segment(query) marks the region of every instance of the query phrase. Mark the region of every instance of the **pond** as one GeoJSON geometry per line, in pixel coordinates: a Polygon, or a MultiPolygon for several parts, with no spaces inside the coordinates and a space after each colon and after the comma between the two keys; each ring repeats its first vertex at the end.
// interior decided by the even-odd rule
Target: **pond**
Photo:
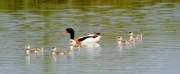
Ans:
{"type": "Polygon", "coordinates": [[[114,0],[109,1],[105,0],[14,0],[8,1],[2,0],[0,7],[0,52],[0,72],[4,74],[34,74],[32,73],[39,74],[55,74],[59,73],[66,74],[102,74],[100,73],[109,74],[111,73],[116,74],[179,74],[180,72],[180,57],[180,20],[180,0],[133,0],[120,0],[122,1],[114,0]],[[69,27],[73,28],[75,31],[75,38],[97,32],[101,32],[103,35],[99,43],[101,47],[95,48],[89,48],[75,51],[71,54],[67,56],[61,56],[51,57],[51,47],[56,46],[58,50],[69,50],[69,35],[63,35],[62,32],[69,27]],[[117,36],[121,36],[125,39],[128,39],[128,31],[132,31],[136,34],[142,33],[143,37],[142,41],[136,41],[134,45],[130,45],[124,46],[119,47],[116,40],[117,36]],[[40,47],[44,47],[44,55],[38,55],[32,54],[28,56],[25,56],[25,44],[30,44],[32,48],[40,47]]]}

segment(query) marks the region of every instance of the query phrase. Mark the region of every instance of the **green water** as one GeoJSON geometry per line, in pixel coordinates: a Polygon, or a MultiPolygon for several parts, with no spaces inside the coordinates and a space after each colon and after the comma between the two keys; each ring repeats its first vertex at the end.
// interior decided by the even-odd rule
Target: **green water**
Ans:
{"type": "Polygon", "coordinates": [[[31,73],[40,74],[60,74],[58,73],[67,74],[102,74],[100,73],[109,74],[111,73],[116,74],[180,74],[180,68],[179,64],[180,60],[179,55],[180,57],[180,27],[179,23],[180,15],[180,0],[109,0],[56,0],[13,0],[1,0],[0,3],[0,70],[1,74],[33,74],[31,73]],[[63,56],[51,57],[51,47],[56,46],[58,50],[69,50],[69,46],[68,43],[69,39],[69,35],[64,35],[60,34],[68,27],[72,27],[76,33],[75,38],[96,32],[100,32],[104,34],[99,43],[101,47],[96,49],[90,48],[82,50],[75,51],[71,55],[67,56],[63,56]],[[137,41],[134,46],[126,46],[118,47],[116,40],[116,37],[120,35],[125,39],[129,39],[127,33],[132,30],[135,34],[142,33],[143,35],[143,41],[141,42],[137,41]],[[44,47],[44,55],[35,55],[25,56],[25,44],[29,43],[32,47],[44,47]]]}

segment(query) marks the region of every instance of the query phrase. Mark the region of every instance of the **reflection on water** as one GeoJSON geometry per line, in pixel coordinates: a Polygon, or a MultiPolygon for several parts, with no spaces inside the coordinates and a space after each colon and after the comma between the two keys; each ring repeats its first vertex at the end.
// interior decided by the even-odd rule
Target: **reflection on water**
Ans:
{"type": "Polygon", "coordinates": [[[72,62],[72,61],[74,58],[74,52],[73,50],[70,54],[66,55],[51,55],[51,61],[53,61],[53,63],[57,63],[57,59],[58,61],[65,60],[69,60],[66,62],[70,62],[68,63],[72,62]]]}
{"type": "Polygon", "coordinates": [[[26,64],[30,65],[30,56],[28,54],[26,57],[25,55],[26,64]]]}
{"type": "Polygon", "coordinates": [[[180,69],[179,65],[180,60],[179,55],[180,41],[180,28],[179,24],[180,14],[180,0],[158,0],[136,1],[124,0],[120,1],[114,0],[109,1],[95,0],[49,0],[43,1],[43,0],[7,1],[2,0],[0,5],[1,9],[0,14],[0,45],[1,43],[0,52],[0,73],[18,74],[22,74],[27,73],[31,74],[36,73],[36,74],[53,73],[70,73],[77,74],[81,73],[85,74],[100,73],[106,73],[104,74],[114,73],[133,74],[131,73],[140,74],[178,74],[180,73],[179,69],[180,69]],[[68,27],[72,27],[75,31],[77,37],[82,36],[96,32],[100,32],[104,34],[100,40],[99,44],[91,45],[87,49],[74,51],[73,53],[67,56],[52,56],[50,51],[52,46],[56,46],[60,50],[69,50],[69,44],[68,46],[69,36],[67,35],[62,35],[61,32],[68,27]],[[117,45],[116,37],[120,35],[125,39],[129,39],[127,33],[132,30],[135,34],[142,33],[143,35],[143,41],[136,41],[134,45],[120,46],[117,45]],[[28,56],[24,56],[25,54],[24,45],[28,43],[35,47],[39,47],[43,46],[44,50],[44,55],[33,54],[28,56]]]}

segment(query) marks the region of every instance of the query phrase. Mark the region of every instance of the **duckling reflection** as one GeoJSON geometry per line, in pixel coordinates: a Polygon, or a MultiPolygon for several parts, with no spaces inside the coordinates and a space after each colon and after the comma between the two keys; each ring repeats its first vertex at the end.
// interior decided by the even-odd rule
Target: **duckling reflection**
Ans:
{"type": "Polygon", "coordinates": [[[28,55],[25,56],[26,64],[30,65],[30,56],[28,55]]]}
{"type": "Polygon", "coordinates": [[[54,45],[51,50],[51,54],[52,58],[51,56],[52,60],[54,60],[55,63],[57,61],[57,57],[62,57],[68,59],[72,59],[72,58],[74,54],[74,50],[73,49],[67,50],[57,50],[57,49],[54,45]]]}
{"type": "Polygon", "coordinates": [[[54,55],[55,56],[51,56],[51,57],[54,62],[57,62],[57,57],[54,55]]]}

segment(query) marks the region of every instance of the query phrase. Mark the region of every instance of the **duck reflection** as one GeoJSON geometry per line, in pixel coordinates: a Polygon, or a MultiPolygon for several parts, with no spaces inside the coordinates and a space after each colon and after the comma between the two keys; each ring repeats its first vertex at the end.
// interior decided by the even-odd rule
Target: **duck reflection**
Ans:
{"type": "Polygon", "coordinates": [[[123,49],[122,51],[123,46],[122,45],[118,45],[117,49],[118,47],[118,51],[120,54],[122,56],[123,49]]]}
{"type": "Polygon", "coordinates": [[[90,43],[85,45],[87,45],[87,48],[92,48],[97,49],[101,47],[99,43],[90,43]]]}
{"type": "Polygon", "coordinates": [[[87,52],[87,56],[88,55],[90,60],[94,60],[95,57],[100,56],[101,50],[101,45],[98,43],[92,43],[94,44],[89,44],[87,49],[85,51],[87,52]]]}

